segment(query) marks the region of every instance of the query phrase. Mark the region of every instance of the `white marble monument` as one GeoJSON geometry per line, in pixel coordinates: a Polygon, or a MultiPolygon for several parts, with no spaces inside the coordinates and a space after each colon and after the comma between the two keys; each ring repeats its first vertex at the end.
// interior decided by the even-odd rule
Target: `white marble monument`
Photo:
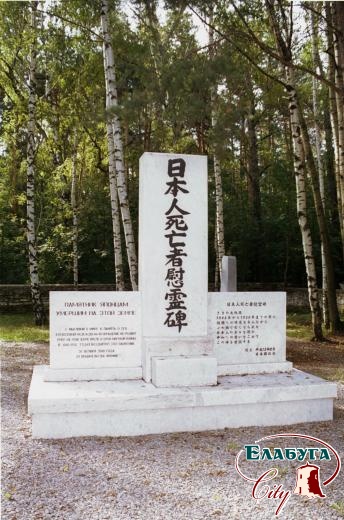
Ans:
{"type": "Polygon", "coordinates": [[[45,372],[45,380],[50,381],[117,379],[142,379],[141,320],[141,313],[140,294],[136,292],[111,292],[67,291],[65,292],[50,292],[50,365],[45,372]]]}
{"type": "Polygon", "coordinates": [[[333,399],[336,395],[336,385],[293,369],[285,356],[285,293],[207,292],[207,227],[207,159],[203,156],[145,153],[140,160],[139,260],[139,292],[58,292],[50,294],[50,366],[35,366],[29,393],[28,407],[32,420],[32,433],[34,438],[59,438],[79,436],[125,436],[169,432],[208,430],[228,427],[280,425],[332,419],[333,399]]]}
{"type": "Polygon", "coordinates": [[[145,153],[140,160],[139,237],[139,287],[142,297],[143,368],[145,381],[152,381],[157,386],[184,386],[215,385],[217,381],[217,365],[212,341],[207,334],[208,291],[207,284],[208,258],[206,253],[208,245],[207,196],[207,160],[205,156],[145,153]]]}
{"type": "Polygon", "coordinates": [[[260,373],[286,372],[292,370],[292,364],[286,361],[286,294],[282,292],[221,292],[217,293],[209,293],[208,320],[209,331],[214,342],[217,361],[219,366],[217,375],[251,374],[260,373]]]}
{"type": "Polygon", "coordinates": [[[223,256],[221,264],[221,273],[220,273],[221,283],[220,292],[233,292],[237,291],[237,262],[235,256],[223,256]]]}

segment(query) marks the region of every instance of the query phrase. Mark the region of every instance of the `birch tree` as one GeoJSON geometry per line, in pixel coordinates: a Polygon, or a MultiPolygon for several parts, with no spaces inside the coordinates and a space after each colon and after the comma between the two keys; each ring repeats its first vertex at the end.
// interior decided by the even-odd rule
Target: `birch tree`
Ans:
{"type": "Polygon", "coordinates": [[[318,294],[315,259],[314,258],[312,238],[308,221],[307,210],[306,175],[305,155],[302,138],[302,132],[299,108],[299,103],[295,86],[294,71],[291,65],[292,57],[290,48],[292,39],[292,28],[284,28],[285,31],[283,36],[275,12],[274,0],[266,0],[271,25],[279,51],[285,65],[286,87],[288,98],[288,102],[294,157],[294,172],[296,184],[297,206],[298,223],[301,233],[305,265],[307,277],[307,282],[309,302],[311,311],[314,336],[315,341],[323,341],[321,312],[318,294]]]}
{"type": "Polygon", "coordinates": [[[294,171],[296,184],[297,206],[297,211],[299,226],[301,232],[307,280],[308,293],[312,319],[314,338],[318,341],[323,341],[321,312],[319,303],[315,261],[314,256],[312,239],[307,214],[306,172],[301,133],[301,127],[299,117],[297,95],[294,84],[293,70],[287,67],[286,74],[288,86],[289,109],[292,137],[294,156],[294,171]]]}
{"type": "Polygon", "coordinates": [[[144,9],[145,21],[150,33],[149,43],[150,51],[154,66],[155,78],[156,83],[155,86],[157,96],[154,104],[155,122],[155,143],[158,148],[164,146],[164,122],[165,100],[166,95],[162,83],[162,72],[164,64],[164,53],[160,30],[159,20],[156,11],[156,4],[154,0],[144,0],[144,9]]]}
{"type": "Polygon", "coordinates": [[[335,72],[334,70],[336,88],[335,95],[337,112],[337,116],[336,120],[337,124],[338,146],[337,155],[338,166],[337,179],[337,193],[340,209],[341,228],[342,234],[343,256],[344,259],[344,38],[343,34],[344,12],[343,7],[340,2],[332,2],[332,16],[330,23],[334,25],[333,38],[333,45],[335,72]]]}
{"type": "Polygon", "coordinates": [[[79,254],[78,249],[78,208],[77,185],[77,154],[78,148],[77,137],[77,133],[75,132],[74,150],[73,157],[72,170],[71,193],[72,220],[72,245],[73,251],[72,255],[73,263],[73,283],[76,288],[79,282],[78,271],[78,258],[79,254]]]}
{"type": "Polygon", "coordinates": [[[308,130],[296,91],[293,73],[294,68],[293,63],[293,58],[291,49],[293,33],[293,25],[288,23],[288,17],[282,4],[278,3],[280,11],[280,17],[282,21],[282,28],[280,25],[278,16],[275,7],[275,0],[266,0],[267,7],[272,30],[274,34],[281,62],[285,67],[287,79],[286,90],[289,97],[290,95],[290,90],[294,91],[294,109],[297,114],[298,124],[300,124],[302,144],[310,178],[315,210],[319,229],[321,242],[324,249],[324,255],[326,259],[326,275],[328,290],[328,301],[330,328],[332,332],[343,329],[339,314],[336,296],[336,288],[334,267],[329,234],[320,192],[319,180],[309,136],[308,130]]]}
{"type": "MultiPolygon", "coordinates": [[[[319,110],[318,87],[318,80],[313,76],[312,79],[312,96],[314,120],[315,138],[316,154],[319,180],[319,184],[321,199],[324,213],[325,211],[325,178],[324,167],[321,152],[321,134],[319,121],[320,115],[319,110]]],[[[323,321],[326,328],[329,329],[328,302],[327,273],[326,258],[323,241],[321,245],[322,281],[322,307],[323,321]]],[[[320,58],[318,48],[318,30],[314,12],[311,12],[311,19],[312,43],[312,54],[314,69],[320,68],[320,58]]]]}
{"type": "MultiPolygon", "coordinates": [[[[114,139],[113,128],[110,118],[110,114],[107,112],[106,126],[107,140],[108,146],[109,164],[108,168],[109,174],[109,181],[111,208],[112,220],[113,239],[114,255],[115,271],[116,289],[122,292],[125,288],[123,270],[122,249],[121,240],[120,213],[118,199],[118,193],[116,171],[116,163],[114,139]]],[[[103,42],[103,49],[104,69],[105,79],[106,101],[106,110],[109,111],[111,107],[111,100],[108,76],[108,70],[106,60],[106,55],[105,42],[103,42]]],[[[123,179],[126,179],[125,174],[123,179]]]]}
{"type": "Polygon", "coordinates": [[[341,195],[339,187],[339,151],[338,120],[337,105],[335,87],[335,71],[336,65],[334,53],[333,34],[331,4],[328,2],[325,3],[325,11],[327,24],[326,25],[327,42],[328,64],[328,75],[330,83],[328,88],[329,92],[329,96],[330,120],[333,139],[334,161],[335,177],[339,219],[342,242],[344,245],[344,239],[343,241],[344,234],[342,208],[341,201],[341,195]]]}
{"type": "Polygon", "coordinates": [[[111,154],[111,144],[109,150],[109,156],[113,155],[115,164],[117,185],[118,196],[121,213],[126,245],[132,290],[138,290],[137,279],[137,258],[131,216],[129,206],[127,185],[126,181],[122,139],[121,130],[121,125],[118,113],[115,111],[118,107],[118,98],[114,54],[109,29],[109,13],[108,0],[102,0],[101,7],[101,23],[104,43],[103,45],[104,61],[105,79],[107,86],[108,107],[111,112],[111,120],[114,150],[111,154]]]}
{"type": "MultiPolygon", "coordinates": [[[[223,195],[221,171],[220,162],[216,148],[218,143],[214,143],[214,151],[213,158],[214,168],[215,190],[216,222],[215,221],[216,244],[216,249],[215,247],[218,270],[220,274],[220,278],[222,278],[222,259],[225,254],[224,227],[223,206],[223,195]]],[[[211,126],[214,131],[217,123],[216,110],[217,87],[216,83],[211,89],[211,126]]],[[[212,26],[213,13],[211,9],[210,17],[209,32],[209,52],[211,60],[214,56],[214,47],[215,43],[214,38],[214,32],[212,26]]]]}
{"type": "Polygon", "coordinates": [[[42,325],[45,320],[45,314],[41,296],[38,266],[35,220],[35,172],[36,138],[36,114],[37,94],[36,90],[37,86],[36,79],[37,35],[37,1],[31,2],[31,33],[32,41],[29,59],[29,88],[28,111],[28,118],[27,135],[28,139],[27,150],[27,239],[28,245],[29,267],[31,294],[36,325],[42,325]]]}
{"type": "Polygon", "coordinates": [[[262,259],[264,250],[263,227],[261,205],[260,180],[261,174],[259,164],[257,134],[257,118],[252,79],[248,73],[247,83],[248,97],[248,106],[245,120],[247,132],[247,143],[248,147],[247,154],[247,167],[245,168],[247,175],[248,197],[252,230],[252,240],[254,255],[252,258],[252,264],[251,268],[254,275],[254,280],[257,281],[261,280],[263,269],[263,261],[262,259]]]}

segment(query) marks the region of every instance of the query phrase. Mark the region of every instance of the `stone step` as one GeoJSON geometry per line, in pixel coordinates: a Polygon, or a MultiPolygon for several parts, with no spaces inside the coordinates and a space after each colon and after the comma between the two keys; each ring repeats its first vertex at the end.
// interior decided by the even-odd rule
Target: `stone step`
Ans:
{"type": "Polygon", "coordinates": [[[333,399],[337,394],[336,384],[297,370],[287,373],[220,377],[218,386],[171,388],[158,388],[150,383],[138,381],[44,382],[44,365],[34,369],[28,402],[29,413],[32,417],[32,433],[34,438],[64,438],[82,436],[130,436],[178,432],[210,430],[251,426],[287,425],[304,422],[332,420],[333,410],[333,399]]]}

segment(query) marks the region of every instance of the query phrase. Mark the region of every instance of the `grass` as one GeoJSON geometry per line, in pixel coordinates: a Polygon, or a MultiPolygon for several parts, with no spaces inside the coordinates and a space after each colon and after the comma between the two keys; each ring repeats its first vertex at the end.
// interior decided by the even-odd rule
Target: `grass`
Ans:
{"type": "Polygon", "coordinates": [[[337,502],[336,502],[332,504],[331,505],[330,507],[336,511],[339,515],[344,517],[344,501],[342,500],[337,502]]]}
{"type": "MultiPolygon", "coordinates": [[[[313,337],[313,333],[311,316],[310,312],[306,312],[305,310],[295,310],[295,311],[287,313],[287,336],[291,338],[295,338],[300,339],[305,341],[309,341],[313,337]]],[[[323,332],[326,337],[331,335],[324,327],[323,332]]],[[[340,314],[341,320],[344,320],[344,315],[342,311],[340,314]]]]}
{"type": "Polygon", "coordinates": [[[23,314],[5,314],[0,316],[0,340],[19,342],[49,342],[49,329],[47,325],[43,326],[35,326],[32,314],[28,313],[23,314]]]}
{"type": "Polygon", "coordinates": [[[227,445],[227,451],[236,450],[238,450],[241,446],[238,444],[234,442],[229,442],[227,445]]]}
{"type": "Polygon", "coordinates": [[[304,312],[288,312],[287,317],[287,335],[291,338],[296,338],[305,340],[309,340],[313,336],[311,316],[310,313],[304,312]]]}

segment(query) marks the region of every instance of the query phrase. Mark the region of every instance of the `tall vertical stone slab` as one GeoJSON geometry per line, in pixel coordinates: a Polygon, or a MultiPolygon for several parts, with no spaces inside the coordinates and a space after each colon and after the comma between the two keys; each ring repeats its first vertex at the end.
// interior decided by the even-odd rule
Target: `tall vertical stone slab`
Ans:
{"type": "MultiPolygon", "coordinates": [[[[144,344],[144,374],[147,381],[156,376],[156,381],[167,380],[172,381],[177,372],[181,373],[180,362],[174,363],[172,359],[164,359],[176,356],[190,356],[194,358],[187,364],[194,371],[204,372],[205,357],[212,352],[212,343],[207,336],[207,303],[208,243],[207,230],[208,226],[207,197],[207,160],[205,156],[152,153],[144,153],[140,160],[139,247],[139,287],[142,299],[142,317],[144,344]],[[161,377],[164,369],[168,377],[161,377]]],[[[197,383],[202,384],[201,378],[197,383]]]]}
{"type": "Polygon", "coordinates": [[[152,153],[144,153],[140,160],[139,249],[139,287],[142,294],[143,336],[154,337],[178,338],[207,335],[207,251],[208,247],[207,230],[207,160],[205,156],[152,153]]]}

